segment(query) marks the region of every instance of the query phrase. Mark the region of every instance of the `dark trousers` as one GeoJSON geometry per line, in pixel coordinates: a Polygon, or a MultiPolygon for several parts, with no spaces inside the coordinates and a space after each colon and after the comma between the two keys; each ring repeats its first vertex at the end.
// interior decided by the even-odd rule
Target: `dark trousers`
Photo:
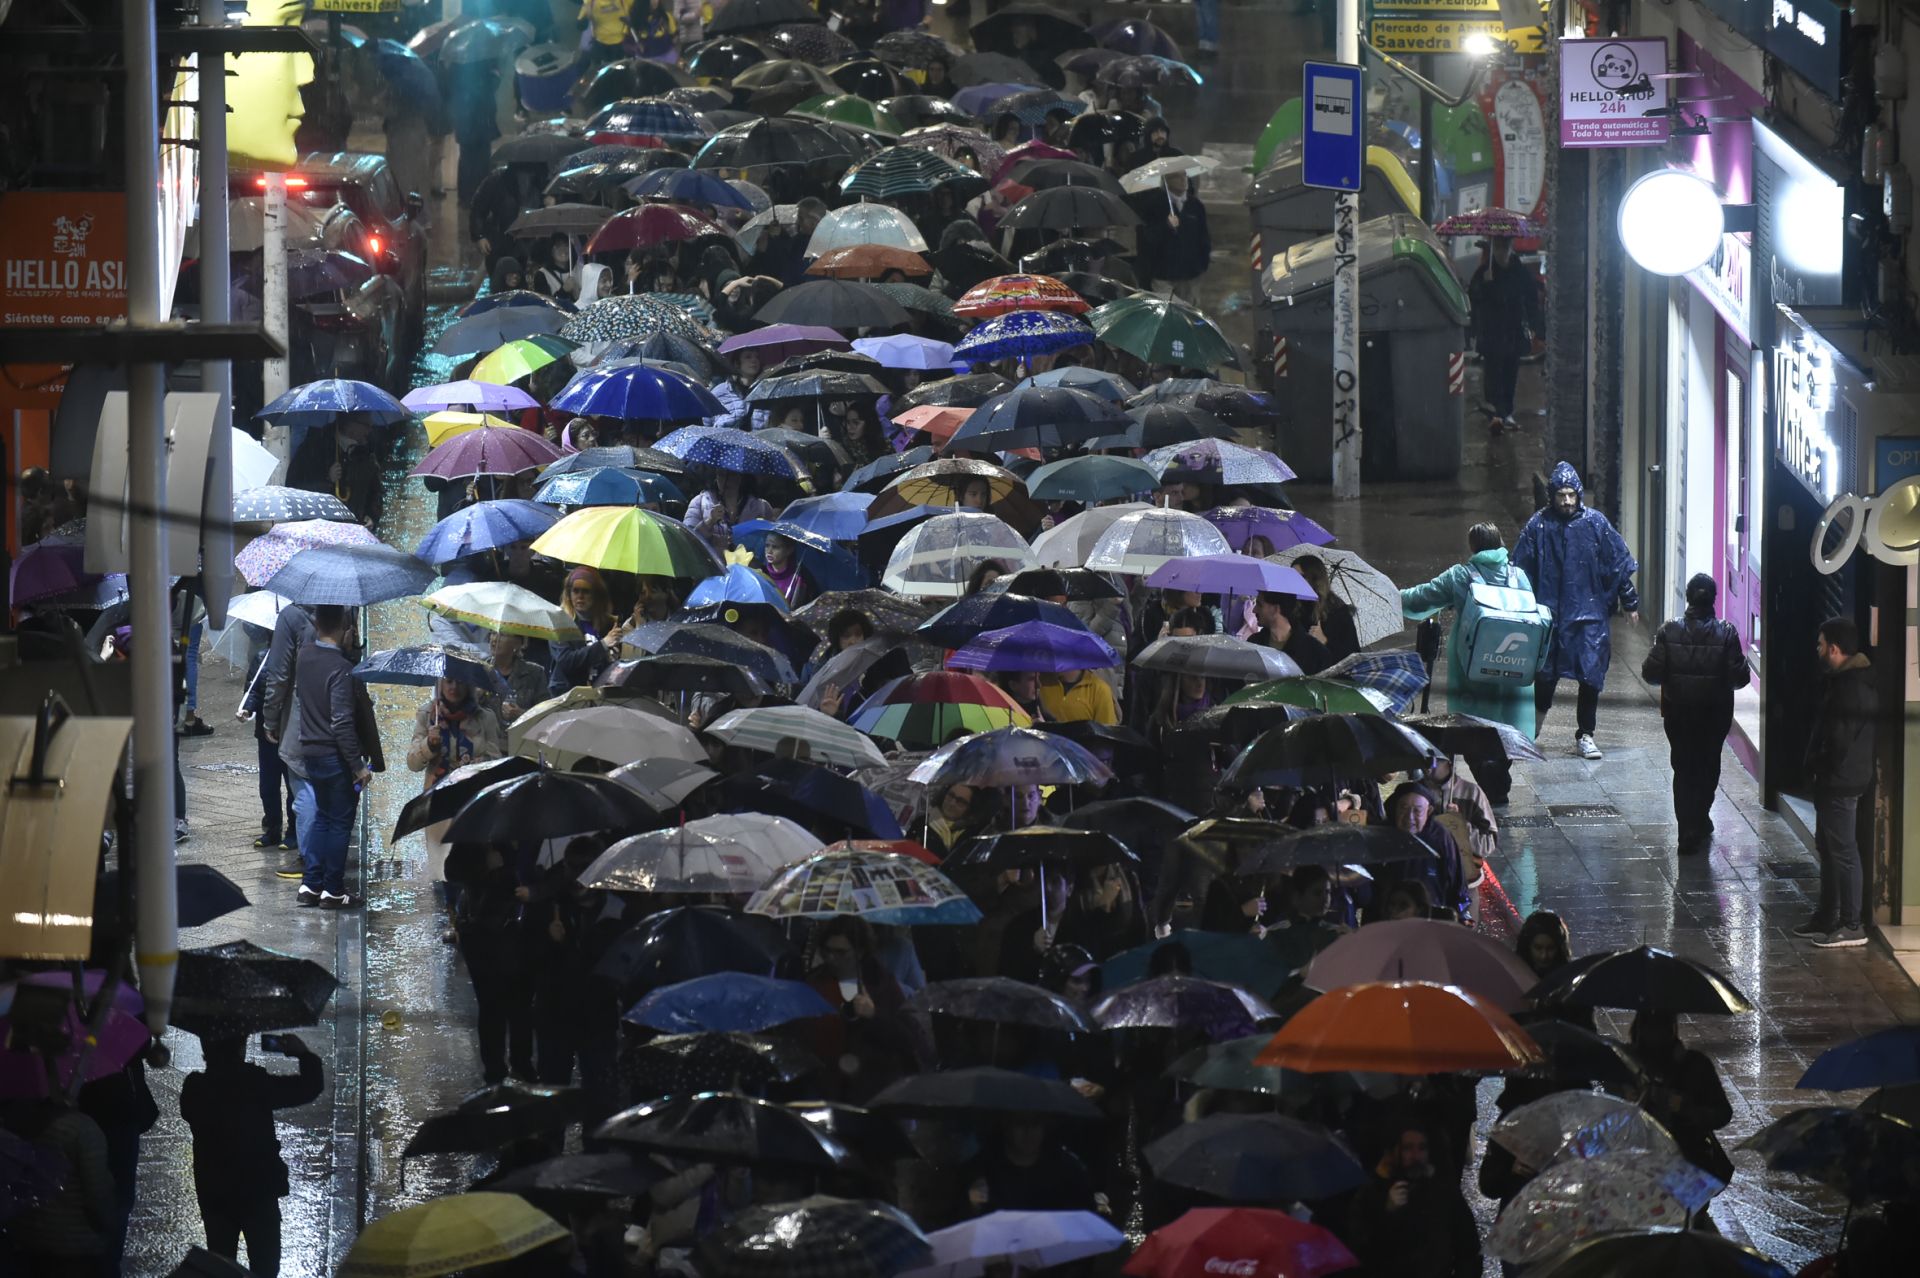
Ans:
{"type": "Polygon", "coordinates": [[[543,992],[534,1005],[534,1029],[539,1083],[552,1086],[571,1086],[577,1060],[581,1085],[595,1111],[609,1113],[618,1106],[615,1102],[616,1009],[583,1005],[577,998],[543,992]]]}
{"type": "Polygon", "coordinates": [[[1520,359],[1518,355],[1495,355],[1482,353],[1483,392],[1496,417],[1508,418],[1512,416],[1520,359]]]}
{"type": "Polygon", "coordinates": [[[203,1201],[200,1205],[207,1241],[207,1251],[229,1259],[237,1259],[239,1242],[244,1235],[247,1248],[247,1271],[258,1278],[275,1278],[279,1271],[281,1258],[281,1216],[278,1199],[265,1198],[252,1204],[211,1204],[203,1201]]]}
{"type": "Polygon", "coordinates": [[[504,1081],[510,1073],[528,1082],[537,1077],[534,1061],[534,1020],[530,985],[521,956],[508,949],[518,944],[518,938],[503,930],[467,927],[461,930],[461,949],[476,996],[478,1048],[485,1082],[490,1085],[504,1081]]]}
{"type": "MultiPolygon", "coordinates": [[[[1576,712],[1577,732],[1591,735],[1595,730],[1600,689],[1581,681],[1578,685],[1576,712]]],[[[1537,679],[1534,686],[1536,709],[1536,736],[1555,699],[1558,680],[1543,673],[1537,679]]]]}
{"type": "Polygon", "coordinates": [[[263,837],[268,844],[278,843],[295,828],[292,781],[286,772],[275,744],[256,732],[258,786],[263,815],[261,825],[263,837]]]}
{"type": "Polygon", "coordinates": [[[1836,927],[1856,927],[1862,925],[1862,868],[1857,837],[1857,811],[1859,795],[1818,794],[1815,801],[1816,821],[1815,844],[1820,863],[1821,891],[1818,918],[1832,921],[1836,927]]]}
{"type": "Polygon", "coordinates": [[[1720,780],[1723,749],[1729,728],[1716,721],[1690,722],[1687,714],[1676,712],[1664,720],[1673,775],[1673,799],[1680,849],[1687,852],[1692,844],[1709,840],[1714,832],[1710,811],[1720,780]]]}

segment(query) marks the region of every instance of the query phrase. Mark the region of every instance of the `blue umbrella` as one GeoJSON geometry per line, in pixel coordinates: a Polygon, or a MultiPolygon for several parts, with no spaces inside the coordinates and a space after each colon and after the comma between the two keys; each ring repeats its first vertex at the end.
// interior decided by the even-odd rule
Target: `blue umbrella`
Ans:
{"type": "MultiPolygon", "coordinates": [[[[785,479],[800,478],[786,451],[735,428],[696,425],[679,428],[656,443],[656,448],[689,464],[746,475],[762,475],[785,479]]],[[[715,413],[721,412],[716,402],[715,413]]]]}
{"type": "Polygon", "coordinates": [[[432,586],[436,573],[414,556],[385,545],[314,546],[297,552],[263,586],[292,601],[308,605],[333,604],[358,607],[425,592],[432,586]]]}
{"type": "Polygon", "coordinates": [[[546,505],[571,507],[658,504],[685,500],[684,493],[666,477],[647,471],[618,467],[603,466],[571,471],[546,478],[534,496],[534,501],[546,505]]]}
{"type": "Polygon", "coordinates": [[[955,346],[955,359],[978,363],[1007,358],[1028,359],[1036,355],[1053,353],[1091,344],[1096,340],[1093,328],[1078,317],[1058,311],[1014,311],[990,319],[973,330],[955,346]]]}
{"type": "Polygon", "coordinates": [[[433,71],[414,51],[398,41],[388,38],[379,38],[374,41],[377,69],[401,101],[420,108],[437,108],[442,100],[437,79],[433,71]]]}
{"type": "Polygon", "coordinates": [[[719,604],[760,604],[772,607],[782,613],[789,611],[789,603],[768,578],[744,565],[730,563],[724,573],[707,578],[696,585],[685,600],[685,606],[691,608],[719,604]]]}
{"type": "Polygon", "coordinates": [[[854,539],[867,525],[866,511],[874,499],[872,495],[863,493],[842,492],[798,499],[789,504],[780,515],[781,521],[831,540],[841,541],[854,539]]]}
{"type": "Polygon", "coordinates": [[[1140,392],[1129,380],[1116,373],[1076,366],[1067,366],[1046,371],[1024,379],[1018,385],[1062,387],[1089,392],[1117,402],[1126,400],[1140,392]]]}
{"type": "Polygon", "coordinates": [[[1092,503],[1155,491],[1161,484],[1153,469],[1134,458],[1104,455],[1087,455],[1064,458],[1041,466],[1027,477],[1028,495],[1035,500],[1056,500],[1092,503]]]}
{"type": "Polygon", "coordinates": [[[815,991],[804,983],[739,972],[719,972],[656,989],[624,1013],[624,1020],[667,1033],[693,1033],[709,1031],[755,1033],[794,1021],[834,1015],[834,1009],[815,991]]]}
{"type": "Polygon", "coordinates": [[[715,131],[683,104],[656,98],[618,100],[602,109],[587,123],[586,136],[595,141],[620,137],[656,138],[666,140],[708,139],[715,131]]]}
{"type": "Polygon", "coordinates": [[[1320,672],[1320,677],[1341,680],[1359,687],[1380,692],[1390,699],[1390,708],[1395,715],[1407,713],[1429,681],[1428,669],[1413,650],[1359,651],[1320,672]]]}
{"type": "Polygon", "coordinates": [[[503,308],[545,309],[571,313],[574,309],[571,304],[562,299],[551,298],[530,290],[518,289],[482,295],[465,305],[459,313],[464,319],[503,308]]]}
{"type": "Polygon", "coordinates": [[[433,644],[378,651],[365,658],[352,672],[366,682],[432,687],[441,678],[453,679],[477,688],[498,693],[508,692],[506,686],[485,655],[475,651],[433,644]]]}
{"type": "Polygon", "coordinates": [[[577,376],[551,400],[552,409],[588,416],[601,416],[624,420],[686,420],[721,414],[726,408],[710,391],[685,377],[642,363],[633,363],[588,371],[577,376]]]}
{"type": "Polygon", "coordinates": [[[754,207],[746,197],[729,183],[705,171],[682,168],[663,168],[647,171],[625,184],[625,191],[637,199],[656,199],[718,207],[730,207],[752,212],[754,207]]]}
{"type": "Polygon", "coordinates": [[[1029,622],[1039,622],[1091,634],[1083,622],[1065,606],[1036,598],[1008,593],[981,592],[961,599],[936,614],[916,630],[915,635],[925,642],[947,648],[960,648],[986,632],[1000,630],[1029,622]]]}
{"type": "Polygon", "coordinates": [[[483,354],[511,341],[534,336],[554,334],[565,321],[565,315],[552,307],[524,306],[501,306],[458,320],[446,329],[434,344],[433,352],[444,355],[483,354]]]}
{"type": "Polygon", "coordinates": [[[1041,86],[1007,82],[998,82],[988,84],[969,86],[956,93],[951,100],[955,106],[971,115],[981,116],[990,105],[1016,93],[1035,90],[1041,86]]]}
{"type": "Polygon", "coordinates": [[[877,489],[894,475],[935,459],[931,445],[919,445],[899,453],[884,455],[851,473],[843,486],[843,491],[877,489]]]}
{"type": "Polygon", "coordinates": [[[521,499],[498,499],[477,502],[461,509],[434,525],[415,549],[414,554],[424,562],[437,565],[537,537],[557,522],[558,514],[545,506],[521,499]]]}
{"type": "Polygon", "coordinates": [[[1122,658],[1106,641],[1087,631],[1080,623],[1070,627],[1040,621],[1029,621],[980,633],[948,658],[949,668],[983,671],[1030,671],[1048,673],[1109,668],[1121,664],[1122,658]]]}
{"type": "Polygon", "coordinates": [[[764,562],[766,537],[771,533],[784,536],[796,546],[803,570],[819,591],[841,591],[862,589],[872,584],[870,575],[853,554],[820,534],[783,519],[774,521],[753,520],[734,525],[733,532],[737,543],[747,548],[764,562]]]}
{"type": "Polygon", "coordinates": [[[391,394],[375,385],[351,379],[333,378],[311,382],[291,389],[257,412],[255,417],[290,426],[325,425],[341,415],[362,414],[378,425],[393,425],[409,419],[408,410],[391,394]]]}
{"type": "Polygon", "coordinates": [[[800,681],[791,661],[786,655],[769,646],[755,641],[721,624],[680,625],[659,644],[655,651],[662,654],[681,654],[711,658],[727,662],[745,671],[764,685],[798,685],[800,681]]]}
{"type": "Polygon", "coordinates": [[[1023,447],[1070,448],[1091,438],[1123,428],[1131,423],[1118,404],[1087,392],[1061,387],[1027,387],[1018,387],[989,399],[964,421],[945,445],[946,450],[995,451],[1023,447]]]}
{"type": "Polygon", "coordinates": [[[1881,1030],[1827,1050],[1807,1070],[1797,1084],[1797,1088],[1837,1091],[1874,1087],[1901,1087],[1920,1083],[1920,1025],[1900,1025],[1881,1030]]]}

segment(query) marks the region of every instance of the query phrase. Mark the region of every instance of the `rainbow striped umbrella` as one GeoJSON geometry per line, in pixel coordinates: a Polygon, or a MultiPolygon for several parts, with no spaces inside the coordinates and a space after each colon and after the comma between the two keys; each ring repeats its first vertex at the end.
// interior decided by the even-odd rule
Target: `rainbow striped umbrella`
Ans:
{"type": "Polygon", "coordinates": [[[910,748],[934,748],[957,732],[976,733],[1008,726],[1028,726],[1032,719],[998,686],[979,676],[948,671],[932,671],[897,678],[879,688],[850,719],[851,725],[871,736],[890,739],[910,748]]]}
{"type": "Polygon", "coordinates": [[[1080,314],[1092,309],[1087,301],[1062,282],[1050,276],[1033,274],[1009,274],[987,279],[967,290],[954,306],[955,314],[980,318],[994,317],[1016,311],[1058,311],[1080,314]]]}
{"type": "Polygon", "coordinates": [[[704,579],[720,571],[722,566],[709,547],[676,519],[635,507],[587,507],[565,516],[533,543],[532,550],[565,562],[609,570],[679,578],[704,579]]]}

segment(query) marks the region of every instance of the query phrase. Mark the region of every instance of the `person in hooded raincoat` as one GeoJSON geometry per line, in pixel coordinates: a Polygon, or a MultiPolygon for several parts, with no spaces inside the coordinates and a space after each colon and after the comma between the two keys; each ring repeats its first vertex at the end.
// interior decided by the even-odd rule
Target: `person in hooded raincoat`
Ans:
{"type": "MultiPolygon", "coordinates": [[[[1473,583],[1480,582],[1523,590],[1534,589],[1530,575],[1511,563],[1501,532],[1495,524],[1481,522],[1468,530],[1469,560],[1453,566],[1427,583],[1402,590],[1403,614],[1415,622],[1449,609],[1458,610],[1467,603],[1473,583]]],[[[1475,682],[1468,677],[1468,656],[1460,629],[1456,625],[1448,636],[1448,709],[1506,723],[1531,735],[1535,720],[1532,691],[1526,684],[1475,682]]],[[[1502,759],[1469,759],[1475,777],[1494,803],[1504,802],[1510,785],[1509,761],[1502,759]]]]}
{"type": "Polygon", "coordinates": [[[1571,678],[1579,682],[1575,748],[1580,757],[1595,761],[1603,756],[1594,739],[1599,694],[1603,690],[1611,656],[1609,614],[1615,602],[1637,623],[1640,602],[1632,579],[1639,566],[1620,535],[1604,514],[1583,505],[1583,483],[1573,464],[1562,460],[1551,472],[1549,504],[1533,515],[1518,538],[1511,559],[1531,579],[1536,599],[1550,609],[1555,620],[1549,647],[1535,684],[1536,736],[1552,704],[1559,679],[1571,678]]]}

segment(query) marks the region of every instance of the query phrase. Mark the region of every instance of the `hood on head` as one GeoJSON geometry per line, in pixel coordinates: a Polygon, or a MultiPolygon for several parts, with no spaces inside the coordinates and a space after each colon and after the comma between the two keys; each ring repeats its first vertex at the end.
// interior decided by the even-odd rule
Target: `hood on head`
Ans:
{"type": "Polygon", "coordinates": [[[1578,471],[1571,463],[1564,460],[1556,464],[1551,473],[1549,483],[1549,491],[1557,491],[1563,488],[1571,488],[1578,494],[1583,494],[1583,484],[1578,471]]]}

